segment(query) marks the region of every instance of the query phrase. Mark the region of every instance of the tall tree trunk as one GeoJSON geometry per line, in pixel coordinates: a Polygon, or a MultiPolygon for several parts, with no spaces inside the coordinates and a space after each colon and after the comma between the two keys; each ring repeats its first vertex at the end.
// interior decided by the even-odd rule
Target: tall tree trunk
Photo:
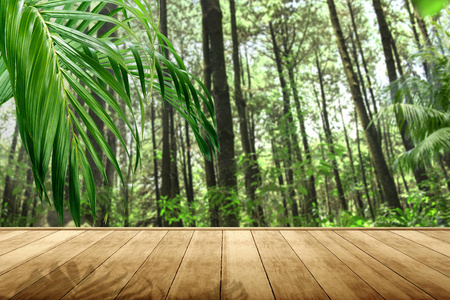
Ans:
{"type": "MultiPolygon", "coordinates": [[[[353,176],[353,180],[356,187],[358,180],[356,173],[356,170],[354,164],[353,154],[350,145],[347,129],[347,127],[345,123],[341,105],[339,104],[339,111],[341,118],[342,126],[344,131],[344,135],[347,151],[348,156],[349,158],[351,171],[353,176]]],[[[364,207],[360,192],[357,188],[355,188],[356,192],[356,203],[363,217],[364,217],[364,207]]]]}
{"type": "MultiPolygon", "coordinates": [[[[392,46],[393,40],[392,35],[387,24],[380,0],[372,0],[377,17],[383,48],[388,75],[390,83],[395,86],[391,90],[391,98],[393,103],[395,103],[396,95],[398,89],[397,86],[397,75],[392,46]]],[[[414,144],[411,138],[407,133],[408,124],[406,120],[399,120],[397,117],[397,123],[405,150],[410,151],[414,148],[414,144]]],[[[423,183],[428,179],[423,168],[415,168],[414,172],[414,176],[419,187],[419,188],[424,189],[423,183]]],[[[403,73],[398,56],[399,69],[401,75],[403,73]]]]}
{"type": "MultiPolygon", "coordinates": [[[[171,107],[169,103],[166,99],[163,99],[162,118],[162,154],[161,177],[161,198],[164,198],[165,201],[169,201],[171,198],[172,187],[171,186],[171,156],[170,149],[171,151],[170,142],[170,123],[171,107]]],[[[161,0],[160,3],[160,21],[159,19],[160,32],[167,37],[168,36],[167,19],[167,0],[161,0]]],[[[165,217],[163,214],[162,218],[162,222],[163,226],[169,225],[165,221],[165,217]]],[[[170,54],[169,53],[168,49],[163,49],[166,57],[170,54]]]]}
{"type": "Polygon", "coordinates": [[[356,109],[355,109],[354,113],[356,129],[356,139],[357,143],[358,155],[361,171],[362,179],[364,187],[365,194],[367,199],[372,220],[375,221],[375,217],[374,210],[370,196],[369,191],[366,174],[366,168],[365,170],[364,162],[362,157],[361,144],[360,142],[359,131],[357,113],[356,109]]]}
{"type": "Polygon", "coordinates": [[[259,169],[253,167],[254,161],[253,161],[250,138],[248,127],[247,114],[246,107],[247,105],[242,93],[241,84],[241,69],[239,55],[239,44],[236,21],[236,17],[235,0],[229,0],[231,17],[231,29],[233,49],[232,57],[233,55],[234,80],[235,102],[238,111],[241,142],[244,154],[244,164],[243,162],[246,192],[250,207],[253,221],[251,226],[265,226],[264,214],[262,214],[263,210],[260,203],[256,203],[256,190],[260,183],[258,182],[259,174],[254,173],[259,169]]]}
{"type": "MultiPolygon", "coordinates": [[[[184,129],[185,127],[186,143],[186,159],[187,175],[187,179],[185,183],[186,187],[186,194],[189,207],[190,213],[194,218],[195,214],[195,210],[193,208],[194,201],[193,180],[192,170],[191,153],[191,146],[190,139],[188,122],[185,120],[185,124],[184,129]]],[[[192,221],[190,225],[191,226],[195,227],[196,226],[195,221],[192,221]]]]}
{"type": "Polygon", "coordinates": [[[218,131],[218,136],[221,147],[221,151],[218,155],[218,167],[219,173],[218,180],[219,186],[222,190],[223,196],[222,204],[228,208],[224,221],[223,226],[230,227],[234,227],[239,226],[239,207],[231,198],[237,191],[237,180],[236,173],[237,167],[235,157],[233,122],[231,111],[230,98],[226,72],[222,23],[222,13],[219,0],[201,0],[202,12],[205,20],[206,30],[210,38],[211,52],[211,62],[213,82],[213,92],[216,111],[216,116],[218,131]]]}
{"type": "MultiPolygon", "coordinates": [[[[171,184],[171,194],[170,199],[177,199],[176,205],[179,205],[181,201],[180,196],[180,188],[178,174],[178,167],[177,163],[178,159],[177,150],[177,144],[175,130],[175,117],[171,108],[170,119],[170,134],[171,156],[171,168],[170,172],[171,184]]],[[[180,217],[180,219],[173,222],[169,226],[176,227],[183,227],[183,221],[180,217]]],[[[178,219],[181,213],[179,206],[174,209],[173,213],[178,219]]]]}
{"type": "MultiPolygon", "coordinates": [[[[3,193],[3,200],[1,208],[0,220],[3,219],[0,226],[12,226],[14,216],[13,212],[15,204],[15,201],[13,193],[14,188],[14,184],[10,175],[8,173],[5,178],[5,187],[3,193]]],[[[16,123],[12,137],[12,141],[8,159],[8,166],[12,166],[17,146],[19,132],[18,123],[16,123]]]]}
{"type": "Polygon", "coordinates": [[[282,202],[284,210],[283,209],[284,215],[284,224],[286,227],[290,227],[289,218],[288,207],[287,202],[286,195],[285,191],[283,191],[284,184],[283,173],[281,170],[281,166],[280,161],[278,157],[278,152],[275,146],[273,139],[271,141],[272,155],[277,172],[279,172],[278,181],[279,186],[281,195],[282,197],[282,202]]]}
{"type": "Polygon", "coordinates": [[[401,206],[394,181],[389,171],[378,140],[379,140],[377,131],[375,127],[371,125],[365,108],[356,74],[354,72],[339,22],[335,5],[333,0],[326,0],[329,8],[331,20],[337,40],[340,54],[342,59],[346,76],[351,92],[355,107],[357,111],[361,124],[363,128],[373,162],[375,168],[380,181],[383,187],[389,206],[401,208],[401,206]]]}
{"type": "MultiPolygon", "coordinates": [[[[214,199],[213,194],[215,190],[217,184],[216,179],[216,175],[214,163],[214,158],[208,160],[204,156],[204,160],[206,183],[208,191],[208,198],[210,221],[210,227],[219,227],[219,206],[214,199]]],[[[203,73],[204,81],[206,89],[211,93],[212,81],[211,51],[210,46],[210,39],[209,34],[206,29],[208,25],[205,17],[203,15],[202,20],[202,37],[203,59],[204,64],[203,73]]],[[[205,104],[203,109],[206,114],[207,112],[205,104]]]]}
{"type": "Polygon", "coordinates": [[[288,93],[287,91],[288,89],[284,76],[283,71],[280,50],[277,43],[272,23],[269,23],[273,47],[274,54],[281,87],[282,91],[283,100],[284,122],[283,126],[285,131],[284,142],[288,150],[287,158],[285,161],[285,167],[287,174],[287,183],[289,191],[289,197],[292,204],[292,208],[291,206],[294,222],[294,226],[299,226],[300,224],[298,217],[299,217],[298,206],[296,198],[296,194],[293,185],[292,155],[292,147],[290,139],[291,136],[290,131],[290,126],[292,123],[292,117],[290,109],[290,103],[288,93]]]}
{"type": "Polygon", "coordinates": [[[32,193],[32,188],[29,183],[33,183],[33,173],[31,168],[30,167],[27,171],[27,178],[26,176],[27,183],[27,187],[25,188],[23,204],[22,205],[21,218],[19,222],[19,226],[21,227],[25,227],[27,226],[28,216],[29,207],[29,203],[32,193]]]}
{"type": "Polygon", "coordinates": [[[160,196],[159,182],[158,169],[157,149],[156,140],[155,117],[155,115],[154,98],[152,98],[151,109],[151,126],[152,130],[151,135],[152,135],[153,157],[153,171],[155,190],[155,194],[156,198],[155,198],[157,213],[156,220],[156,224],[159,228],[163,226],[163,224],[161,215],[160,196]]]}
{"type": "Polygon", "coordinates": [[[329,146],[329,150],[333,157],[332,162],[333,168],[333,172],[335,180],[339,198],[340,204],[342,209],[348,210],[348,204],[344,194],[339,172],[333,140],[330,124],[329,125],[327,106],[325,93],[324,88],[323,77],[322,72],[317,54],[316,55],[316,65],[318,72],[319,81],[322,100],[322,106],[324,126],[325,137],[327,142],[329,146]]]}

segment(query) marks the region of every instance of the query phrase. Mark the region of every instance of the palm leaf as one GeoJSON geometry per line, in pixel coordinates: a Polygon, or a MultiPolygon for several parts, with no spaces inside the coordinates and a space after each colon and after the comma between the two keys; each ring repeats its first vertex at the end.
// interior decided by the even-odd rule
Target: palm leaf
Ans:
{"type": "Polygon", "coordinates": [[[69,204],[76,226],[80,225],[79,167],[93,212],[95,214],[95,187],[91,168],[85,153],[86,149],[107,183],[106,171],[101,158],[85,131],[90,132],[95,142],[113,165],[123,183],[123,176],[119,165],[103,135],[87,112],[85,106],[95,113],[105,125],[117,138],[130,156],[125,142],[110,116],[91,94],[96,95],[109,105],[126,125],[134,140],[136,155],[135,165],[137,169],[140,159],[140,142],[145,120],[145,103],[149,102],[153,90],[159,92],[189,123],[203,154],[210,158],[219,148],[212,99],[204,85],[187,72],[184,65],[168,40],[160,33],[147,4],[143,5],[139,0],[105,0],[95,1],[65,0],[44,1],[4,0],[0,4],[0,105],[13,97],[16,104],[19,129],[27,153],[30,159],[37,189],[41,198],[50,201],[45,184],[51,160],[53,203],[61,221],[66,177],[69,171],[69,204]],[[173,63],[157,51],[157,41],[166,43],[177,64],[173,63]],[[109,3],[114,4],[118,7],[107,15],[99,15],[100,10],[109,3]],[[144,42],[138,38],[132,25],[137,23],[149,42],[144,42]],[[100,37],[96,37],[98,31],[107,22],[115,26],[100,37]],[[136,114],[132,98],[132,90],[139,101],[139,114],[136,114]],[[211,118],[207,118],[201,109],[200,100],[207,105],[211,118]],[[110,38],[115,33],[125,32],[125,37],[110,38]],[[192,84],[191,79],[199,84],[199,90],[192,84]],[[96,5],[91,11],[87,11],[94,1],[96,5]],[[141,133],[138,125],[141,121],[141,133]],[[169,71],[165,75],[163,69],[169,71]]]}

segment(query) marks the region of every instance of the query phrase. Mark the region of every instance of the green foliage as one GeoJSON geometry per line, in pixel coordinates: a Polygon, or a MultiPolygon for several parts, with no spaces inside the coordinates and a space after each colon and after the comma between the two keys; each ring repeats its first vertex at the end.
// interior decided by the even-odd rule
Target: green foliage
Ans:
{"type": "Polygon", "coordinates": [[[86,149],[107,182],[106,172],[101,157],[86,134],[87,130],[116,170],[123,185],[124,180],[119,164],[104,136],[81,103],[80,98],[94,112],[114,135],[130,155],[123,137],[107,112],[99,104],[90,93],[94,93],[107,103],[127,126],[136,146],[135,170],[140,162],[140,136],[136,114],[132,102],[132,92],[139,102],[142,132],[145,124],[144,104],[149,100],[153,89],[159,92],[188,122],[203,154],[211,158],[219,146],[215,126],[213,101],[202,83],[187,72],[183,63],[168,40],[159,32],[148,5],[137,0],[129,1],[44,1],[4,0],[0,5],[0,105],[14,98],[21,137],[30,160],[37,190],[41,199],[50,200],[45,182],[50,167],[52,179],[53,203],[62,224],[63,212],[64,186],[68,169],[70,174],[69,194],[70,208],[76,224],[80,226],[80,194],[78,172],[79,167],[87,189],[92,209],[95,214],[96,193],[90,165],[87,164],[86,149]],[[170,51],[176,61],[176,65],[155,50],[157,43],[170,51]],[[116,25],[100,38],[95,36],[104,23],[116,25]],[[106,15],[99,14],[104,7],[113,4],[116,8],[106,15]],[[202,111],[201,102],[205,104],[212,119],[208,119],[202,111]],[[127,36],[116,38],[111,35],[116,32],[123,33],[127,36]],[[138,38],[137,30],[145,32],[145,38],[138,38]],[[192,78],[201,87],[198,91],[191,82],[192,78]],[[113,95],[118,95],[123,105],[113,95]]]}
{"type": "Polygon", "coordinates": [[[413,3],[416,7],[422,17],[431,16],[433,16],[437,14],[450,3],[450,1],[448,0],[412,0],[413,3]]]}

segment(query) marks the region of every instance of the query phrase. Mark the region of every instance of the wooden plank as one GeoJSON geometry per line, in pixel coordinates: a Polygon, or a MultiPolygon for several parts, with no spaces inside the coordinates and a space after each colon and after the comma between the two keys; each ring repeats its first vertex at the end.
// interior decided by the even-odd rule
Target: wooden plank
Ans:
{"type": "MultiPolygon", "coordinates": [[[[23,230],[16,230],[12,231],[0,231],[0,242],[11,238],[22,234],[27,232],[29,231],[23,230]]],[[[0,248],[1,250],[1,245],[0,248]]]]}
{"type": "Polygon", "coordinates": [[[125,232],[113,232],[89,248],[50,273],[11,299],[27,299],[34,300],[38,296],[39,299],[59,299],[62,297],[87,276],[134,236],[138,233],[136,232],[129,231],[125,232]]]}
{"type": "Polygon", "coordinates": [[[442,254],[450,258],[450,243],[448,243],[430,236],[424,233],[417,231],[411,232],[392,230],[391,232],[404,237],[415,242],[442,254]]]}
{"type": "Polygon", "coordinates": [[[425,234],[429,235],[433,237],[447,242],[450,243],[450,232],[448,231],[427,231],[421,230],[419,231],[425,234]]]}
{"type": "Polygon", "coordinates": [[[0,256],[12,251],[18,248],[22,247],[39,239],[54,233],[55,232],[49,231],[30,231],[23,234],[12,237],[1,242],[0,243],[0,256]]]}
{"type": "Polygon", "coordinates": [[[71,239],[85,231],[79,230],[77,231],[72,231],[68,232],[64,231],[58,231],[48,235],[24,246],[0,256],[0,275],[43,253],[50,250],[55,247],[64,242],[71,239]]]}
{"type": "Polygon", "coordinates": [[[222,278],[221,299],[256,299],[254,300],[275,299],[269,283],[252,235],[250,231],[223,231],[223,251],[222,274],[222,278]]]}
{"type": "Polygon", "coordinates": [[[448,299],[448,295],[450,295],[450,278],[421,263],[401,252],[379,241],[363,232],[359,231],[348,230],[336,232],[341,236],[382,263],[432,296],[439,299],[448,299]]]}
{"type": "Polygon", "coordinates": [[[167,299],[206,299],[211,300],[220,298],[221,265],[222,245],[222,231],[195,231],[173,283],[169,291],[167,299]]]}
{"type": "Polygon", "coordinates": [[[193,231],[175,231],[170,230],[149,257],[135,274],[118,296],[118,299],[164,299],[167,294],[182,260],[183,256],[192,237],[193,231]]]}
{"type": "Polygon", "coordinates": [[[328,297],[320,286],[280,233],[273,231],[252,231],[253,235],[264,266],[276,298],[279,299],[328,299],[328,297]]]}
{"type": "Polygon", "coordinates": [[[344,263],[356,273],[382,296],[386,299],[434,299],[387,267],[332,231],[315,231],[310,233],[316,238],[329,250],[344,263]]]}
{"type": "Polygon", "coordinates": [[[67,294],[62,299],[114,299],[154,249],[167,232],[162,231],[154,232],[145,232],[141,231],[93,272],[67,294]]]}
{"type": "MultiPolygon", "coordinates": [[[[279,231],[290,230],[315,231],[342,230],[344,231],[349,229],[345,227],[335,227],[331,228],[319,227],[219,227],[221,228],[213,227],[115,227],[114,231],[141,231],[145,230],[154,231],[165,231],[169,230],[186,231],[191,231],[195,230],[201,231],[205,230],[206,231],[216,230],[220,231],[224,230],[231,231],[245,231],[249,230],[254,231],[279,231]]],[[[429,232],[427,231],[436,232],[450,232],[450,228],[444,227],[372,227],[351,227],[355,230],[371,230],[380,231],[393,229],[397,230],[414,231],[419,230],[429,232]]],[[[26,230],[35,230],[39,231],[44,230],[55,230],[56,227],[30,227],[26,230]]],[[[109,230],[112,228],[106,227],[83,227],[83,230],[109,230]]],[[[12,231],[24,228],[16,227],[6,227],[1,230],[8,231],[12,231]]],[[[80,228],[74,227],[65,227],[61,230],[77,230],[80,228]]]]}
{"type": "Polygon", "coordinates": [[[103,231],[92,231],[83,233],[68,241],[39,256],[0,276],[0,299],[12,297],[32,284],[66,262],[83,251],[88,248],[111,232],[103,231]]]}
{"type": "MultiPolygon", "coordinates": [[[[402,252],[428,266],[448,276],[450,275],[450,258],[438,252],[432,250],[424,246],[404,237],[388,231],[382,232],[376,232],[362,231],[369,235],[394,248],[402,252]]],[[[426,240],[434,238],[426,236],[426,240]]],[[[414,237],[415,232],[411,232],[413,235],[408,236],[414,237]]],[[[419,235],[418,239],[422,238],[419,235]]]]}
{"type": "Polygon", "coordinates": [[[335,299],[342,297],[344,294],[346,299],[382,299],[378,293],[369,286],[359,277],[319,242],[310,234],[304,231],[285,231],[281,233],[295,252],[330,298],[335,299]]]}

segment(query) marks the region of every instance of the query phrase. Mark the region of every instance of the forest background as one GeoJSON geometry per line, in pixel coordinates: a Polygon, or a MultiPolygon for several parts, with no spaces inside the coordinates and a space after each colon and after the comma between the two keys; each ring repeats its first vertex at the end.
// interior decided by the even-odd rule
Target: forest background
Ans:
{"type": "MultiPolygon", "coordinates": [[[[82,185],[81,212],[83,226],[444,226],[450,225],[450,122],[449,85],[450,15],[445,9],[436,14],[448,2],[436,1],[441,7],[435,8],[427,1],[390,0],[324,1],[252,0],[191,0],[163,1],[160,6],[152,0],[154,11],[160,10],[160,31],[167,36],[191,73],[203,81],[214,97],[221,153],[210,162],[203,157],[185,120],[155,93],[146,112],[145,130],[141,144],[141,163],[136,172],[123,149],[101,122],[97,126],[101,128],[125,176],[124,185],[111,168],[109,187],[105,185],[102,175],[93,168],[97,190],[96,219],[92,216],[88,198],[82,185]]],[[[55,210],[36,194],[29,160],[21,141],[15,118],[14,101],[0,106],[0,197],[2,226],[60,226],[55,210]]],[[[131,135],[115,114],[110,111],[131,151],[135,151],[131,135]]],[[[63,226],[74,226],[66,200],[63,226]]]]}

